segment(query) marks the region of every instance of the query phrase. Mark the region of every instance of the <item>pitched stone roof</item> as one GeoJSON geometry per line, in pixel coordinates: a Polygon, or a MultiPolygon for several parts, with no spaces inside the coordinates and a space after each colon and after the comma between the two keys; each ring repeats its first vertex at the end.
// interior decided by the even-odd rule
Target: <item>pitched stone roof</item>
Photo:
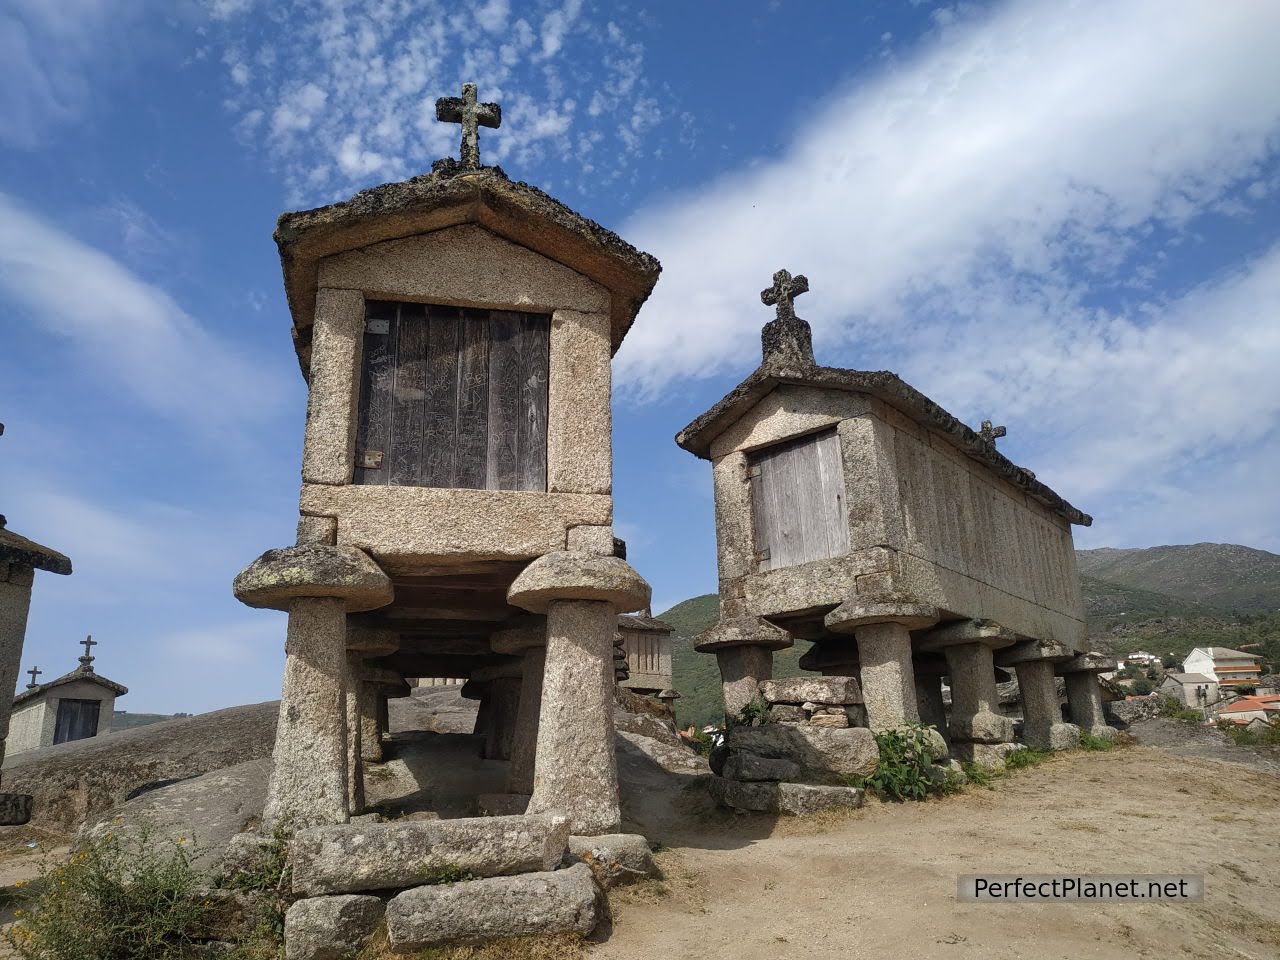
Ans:
{"type": "Polygon", "coordinates": [[[468,168],[451,159],[436,161],[431,172],[410,179],[364,190],[347,200],[319,208],[280,215],[274,236],[280,253],[287,296],[294,323],[294,339],[305,376],[309,368],[310,332],[314,317],[318,265],[323,258],[380,242],[429,232],[464,223],[477,223],[498,235],[566,265],[607,288],[612,296],[612,339],[615,352],[657,280],[662,267],[657,260],[533,186],[509,179],[499,166],[468,168]]]}
{"type": "Polygon", "coordinates": [[[79,682],[88,682],[97,684],[111,691],[118,697],[128,693],[128,688],[101,676],[91,669],[81,667],[53,680],[24,690],[14,698],[13,705],[15,709],[24,703],[41,697],[50,690],[59,686],[79,682]]]}
{"type": "Polygon", "coordinates": [[[635,614],[624,614],[618,616],[618,627],[622,629],[642,630],[671,633],[675,630],[665,622],[653,617],[635,614]]]}
{"type": "Polygon", "coordinates": [[[866,394],[874,396],[925,428],[944,437],[958,449],[1071,523],[1086,526],[1092,525],[1092,518],[1075,507],[1025,469],[1018,466],[999,453],[994,443],[986,440],[940,406],[890,371],[861,371],[820,366],[788,366],[765,363],[710,409],[679,432],[675,438],[678,445],[704,459],[710,459],[710,447],[714,440],[773,390],[782,385],[798,385],[866,394]]]}
{"type": "Polygon", "coordinates": [[[1166,678],[1172,679],[1180,683],[1214,683],[1216,681],[1209,677],[1199,673],[1166,673],[1166,678]]]}
{"type": "Polygon", "coordinates": [[[72,571],[71,561],[67,556],[4,528],[0,521],[0,562],[18,564],[68,576],[72,571]]]}

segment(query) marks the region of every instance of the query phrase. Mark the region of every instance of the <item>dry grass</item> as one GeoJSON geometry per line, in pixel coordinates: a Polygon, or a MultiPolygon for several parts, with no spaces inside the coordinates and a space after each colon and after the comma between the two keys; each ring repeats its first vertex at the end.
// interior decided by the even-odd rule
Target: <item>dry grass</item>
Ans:
{"type": "Polygon", "coordinates": [[[1095,825],[1081,821],[1058,821],[1056,825],[1061,829],[1078,831],[1099,834],[1103,832],[1100,828],[1095,825]]]}
{"type": "Polygon", "coordinates": [[[392,952],[384,926],[374,939],[359,955],[357,960],[581,960],[585,955],[585,941],[578,934],[558,934],[497,940],[481,944],[441,946],[410,954],[392,952]]]}

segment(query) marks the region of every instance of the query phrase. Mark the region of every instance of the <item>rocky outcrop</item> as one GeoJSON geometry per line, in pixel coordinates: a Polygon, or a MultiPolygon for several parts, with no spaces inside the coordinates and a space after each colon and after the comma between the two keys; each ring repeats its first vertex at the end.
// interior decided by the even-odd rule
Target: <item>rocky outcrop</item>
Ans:
{"type": "Polygon", "coordinates": [[[274,744],[278,705],[277,701],[230,708],[187,718],[179,718],[83,740],[24,752],[4,763],[5,790],[33,795],[32,824],[71,830],[102,815],[115,806],[155,789],[245,762],[270,757],[274,744]]]}

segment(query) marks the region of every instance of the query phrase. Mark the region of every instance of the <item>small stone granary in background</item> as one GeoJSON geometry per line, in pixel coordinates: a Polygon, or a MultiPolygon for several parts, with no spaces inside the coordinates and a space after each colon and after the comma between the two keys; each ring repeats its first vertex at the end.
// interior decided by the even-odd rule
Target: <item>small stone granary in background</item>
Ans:
{"type": "Polygon", "coordinates": [[[587,868],[556,870],[566,847],[620,850],[636,843],[607,838],[620,820],[612,715],[617,614],[647,607],[650,587],[622,558],[612,530],[611,360],[661,271],[657,261],[533,187],[480,164],[477,126],[498,126],[500,107],[477,102],[474,84],[437,102],[437,116],[463,125],[462,161],[438,160],[430,174],[368,190],[342,203],[281,217],[276,231],[299,361],[309,387],[297,544],[265,553],[236,578],[235,595],[248,605],[288,611],[285,676],[264,827],[292,829],[295,891],[306,896],[289,911],[285,937],[290,958],[312,956],[305,943],[330,944],[383,913],[383,900],[367,894],[413,887],[391,898],[384,911],[393,948],[420,949],[435,943],[560,930],[587,931],[596,922],[595,893],[587,868]],[[528,814],[423,823],[347,823],[361,811],[362,763],[379,755],[387,696],[408,696],[407,677],[465,677],[464,695],[479,698],[487,756],[510,758],[511,807],[528,814]],[[434,870],[487,878],[431,887],[434,870]]]}
{"type": "Polygon", "coordinates": [[[713,464],[719,572],[720,621],[699,638],[697,650],[716,654],[722,675],[726,715],[733,718],[756,699],[772,674],[772,653],[799,638],[814,642],[800,666],[854,682],[871,732],[922,721],[939,729],[953,757],[997,766],[1014,746],[1014,722],[998,713],[995,666],[1015,669],[1023,690],[1027,744],[1058,749],[1076,742],[1078,728],[1107,737],[1096,675],[1109,661],[1081,653],[1087,637],[1070,527],[1092,521],[1024,469],[1007,460],[994,446],[1004,428],[972,430],[892,373],[829,368],[815,364],[810,327],[794,310],[794,297],[808,290],[807,279],[781,270],[761,299],[778,311],[762,332],[763,361],[758,370],[676,437],[678,445],[713,464]],[[1062,722],[1054,687],[1055,674],[1065,676],[1073,725],[1062,722]],[[943,717],[942,678],[953,692],[950,719],[943,717]]]}
{"type": "MultiPolygon", "coordinates": [[[[14,698],[21,662],[32,589],[37,569],[64,576],[72,572],[71,560],[64,555],[7,529],[5,517],[0,514],[0,762],[4,759],[14,698]]],[[[31,799],[29,795],[0,793],[0,826],[26,823],[30,819],[31,799]]],[[[5,427],[0,423],[0,436],[5,427]]]]}
{"type": "Polygon", "coordinates": [[[655,617],[647,610],[642,613],[619,616],[618,627],[627,676],[619,681],[619,685],[636,693],[664,699],[672,699],[672,660],[671,639],[673,628],[655,617]]]}
{"type": "Polygon", "coordinates": [[[27,672],[32,679],[23,692],[14,698],[10,732],[11,755],[34,749],[98,736],[111,732],[116,698],[128,693],[127,687],[101,676],[94,670],[91,649],[99,643],[90,636],[80,643],[86,648],[76,669],[41,685],[35,682],[40,672],[36,667],[27,672]]]}

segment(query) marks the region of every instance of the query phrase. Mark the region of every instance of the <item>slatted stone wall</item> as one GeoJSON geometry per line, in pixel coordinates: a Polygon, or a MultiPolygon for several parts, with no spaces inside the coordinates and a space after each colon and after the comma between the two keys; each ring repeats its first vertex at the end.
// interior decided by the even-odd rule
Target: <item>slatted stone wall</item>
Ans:
{"type": "Polygon", "coordinates": [[[406,486],[545,491],[547,484],[547,429],[550,319],[548,315],[380,301],[368,301],[357,437],[355,483],[406,486]]]}

